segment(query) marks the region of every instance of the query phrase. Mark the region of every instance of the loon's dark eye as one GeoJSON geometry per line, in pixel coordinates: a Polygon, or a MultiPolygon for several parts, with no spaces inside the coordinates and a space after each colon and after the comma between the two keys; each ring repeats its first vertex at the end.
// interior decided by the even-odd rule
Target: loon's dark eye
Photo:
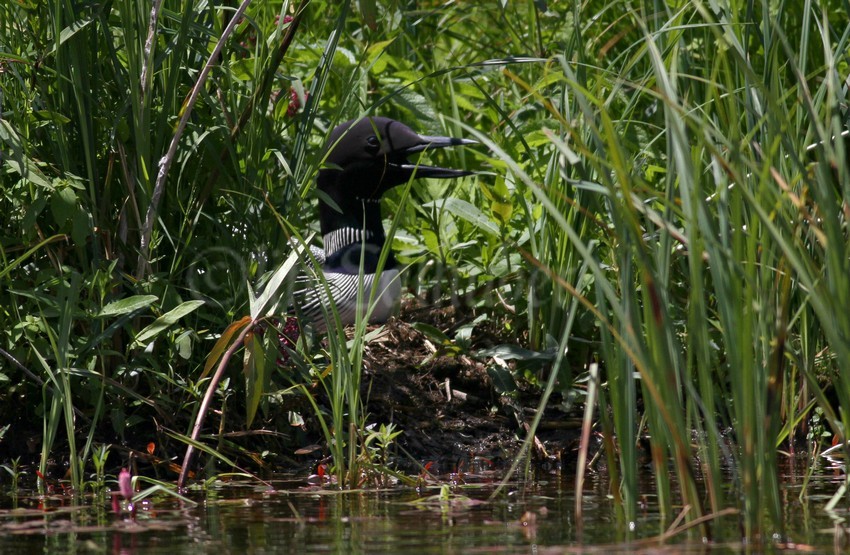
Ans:
{"type": "Polygon", "coordinates": [[[372,152],[377,152],[380,147],[380,141],[378,137],[374,135],[370,135],[372,136],[367,137],[366,141],[367,147],[367,151],[372,152]]]}

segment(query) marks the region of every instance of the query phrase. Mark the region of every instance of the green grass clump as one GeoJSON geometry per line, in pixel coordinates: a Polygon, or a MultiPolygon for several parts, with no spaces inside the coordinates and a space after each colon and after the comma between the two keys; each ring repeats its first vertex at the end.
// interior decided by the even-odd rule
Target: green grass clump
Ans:
{"type": "MultiPolygon", "coordinates": [[[[783,446],[800,444],[815,406],[819,425],[845,443],[850,400],[850,290],[847,76],[850,13],[842,2],[787,4],[736,2],[493,3],[276,1],[189,9],[173,0],[150,4],[118,0],[108,3],[10,1],[0,5],[0,320],[0,439],[22,423],[41,432],[40,473],[54,456],[71,460],[71,481],[80,490],[98,443],[155,444],[162,454],[198,447],[215,432],[260,422],[268,428],[290,428],[295,397],[320,421],[339,485],[355,486],[384,459],[395,432],[370,436],[360,385],[367,322],[358,322],[351,340],[340,326],[330,330],[324,351],[302,340],[293,354],[296,371],[276,371],[270,333],[260,337],[257,326],[286,306],[286,278],[297,267],[290,237],[305,238],[317,230],[315,180],[325,136],[338,122],[372,112],[406,121],[423,133],[477,138],[484,147],[449,153],[446,164],[480,170],[477,178],[398,189],[383,202],[393,221],[390,236],[408,286],[434,302],[456,302],[476,317],[447,341],[467,350],[476,326],[488,324],[511,350],[547,360],[548,374],[510,376],[540,386],[542,408],[554,394],[573,395],[590,362],[601,368],[593,389],[614,493],[626,524],[637,520],[640,438],[648,437],[659,506],[671,522],[684,505],[691,520],[738,506],[747,537],[768,537],[785,529],[778,468],[783,446]],[[226,363],[241,352],[243,374],[228,373],[226,363]],[[316,383],[330,400],[328,412],[313,399],[316,383]],[[211,405],[223,408],[215,426],[204,420],[211,405]]],[[[225,466],[244,454],[242,447],[221,440],[215,449],[225,466]]],[[[822,438],[811,436],[804,449],[814,457],[822,438]]]]}

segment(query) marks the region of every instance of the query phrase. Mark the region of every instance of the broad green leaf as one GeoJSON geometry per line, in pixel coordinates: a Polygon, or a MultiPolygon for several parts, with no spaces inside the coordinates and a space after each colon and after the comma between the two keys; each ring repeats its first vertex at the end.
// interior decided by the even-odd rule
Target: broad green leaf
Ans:
{"type": "Polygon", "coordinates": [[[52,190],[53,186],[44,176],[36,164],[23,153],[22,142],[15,130],[6,120],[0,118],[0,142],[5,143],[7,148],[2,148],[3,154],[1,161],[7,165],[17,173],[32,183],[40,187],[52,190]]]}
{"type": "Polygon", "coordinates": [[[66,116],[58,112],[50,110],[37,110],[33,112],[35,116],[42,120],[49,121],[59,125],[63,125],[68,123],[72,120],[66,116]]]}
{"type": "Polygon", "coordinates": [[[178,355],[185,360],[190,360],[192,352],[192,337],[194,332],[191,330],[186,330],[173,342],[177,348],[178,355]]]}
{"type": "Polygon", "coordinates": [[[513,204],[511,201],[511,194],[506,184],[503,176],[498,176],[494,185],[490,191],[491,201],[491,211],[503,225],[509,222],[513,213],[513,204]]]}
{"type": "Polygon", "coordinates": [[[504,344],[481,350],[477,352],[477,356],[486,357],[498,357],[504,360],[535,361],[546,362],[555,359],[555,352],[541,352],[529,350],[515,345],[507,344],[504,344]]]}
{"type": "Polygon", "coordinates": [[[498,236],[500,234],[498,226],[485,215],[480,209],[468,202],[458,198],[450,197],[450,198],[433,201],[422,205],[427,208],[433,207],[442,208],[453,215],[466,221],[485,232],[498,236]]]}
{"type": "Polygon", "coordinates": [[[256,60],[252,57],[241,59],[235,61],[230,65],[231,75],[237,79],[243,81],[250,81],[255,78],[255,69],[256,60]]]}
{"type": "Polygon", "coordinates": [[[105,317],[126,314],[148,306],[159,299],[153,295],[136,295],[108,303],[95,317],[105,317]]]}
{"type": "Polygon", "coordinates": [[[367,66],[371,66],[370,69],[374,75],[379,75],[386,70],[387,64],[387,57],[383,55],[385,50],[395,39],[390,39],[388,40],[378,42],[369,46],[367,50],[367,66]]]}
{"type": "Polygon", "coordinates": [[[287,413],[288,417],[289,424],[294,427],[304,427],[305,423],[304,419],[300,413],[294,411],[290,411],[287,413]]]}
{"type": "Polygon", "coordinates": [[[92,226],[90,222],[90,216],[85,210],[78,210],[74,212],[71,221],[71,235],[72,239],[76,245],[84,245],[92,230],[92,226]]]}
{"type": "Polygon", "coordinates": [[[136,347],[144,344],[148,342],[175,323],[181,318],[192,312],[204,304],[204,301],[198,300],[185,302],[157,319],[147,327],[140,331],[131,345],[131,347],[136,347]]]}
{"type": "Polygon", "coordinates": [[[451,339],[445,334],[437,328],[429,324],[420,322],[412,323],[410,327],[426,336],[430,340],[440,345],[448,345],[452,344],[451,339]]]}
{"type": "Polygon", "coordinates": [[[509,222],[513,212],[513,205],[509,203],[499,203],[495,202],[491,204],[491,210],[496,217],[504,224],[506,224],[509,222]]]}
{"type": "Polygon", "coordinates": [[[78,198],[75,191],[70,187],[62,187],[53,194],[50,201],[51,211],[57,224],[63,226],[66,221],[73,218],[78,209],[78,198]]]}
{"type": "Polygon", "coordinates": [[[427,229],[425,225],[422,225],[420,229],[422,241],[428,250],[433,253],[438,253],[440,250],[440,243],[439,238],[435,232],[431,229],[427,229]]]}
{"type": "Polygon", "coordinates": [[[517,388],[516,383],[509,369],[499,364],[492,364],[486,368],[487,373],[491,380],[494,388],[498,393],[503,394],[514,392],[517,388]]]}

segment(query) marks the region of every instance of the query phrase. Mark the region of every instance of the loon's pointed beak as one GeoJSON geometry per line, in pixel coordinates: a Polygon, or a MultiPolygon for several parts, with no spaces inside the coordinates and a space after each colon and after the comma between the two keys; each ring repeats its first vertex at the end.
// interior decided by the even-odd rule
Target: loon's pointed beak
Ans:
{"type": "Polygon", "coordinates": [[[416,171],[416,177],[433,178],[456,178],[475,174],[472,171],[438,167],[419,164],[412,164],[406,160],[407,155],[434,149],[457,146],[478,144],[479,142],[469,139],[435,136],[420,136],[421,142],[406,148],[397,153],[406,158],[403,162],[397,165],[400,169],[412,172],[416,171]]]}
{"type": "Polygon", "coordinates": [[[411,147],[406,148],[404,151],[405,154],[409,154],[426,150],[456,146],[478,144],[477,141],[469,139],[435,136],[420,136],[421,142],[411,147]]]}

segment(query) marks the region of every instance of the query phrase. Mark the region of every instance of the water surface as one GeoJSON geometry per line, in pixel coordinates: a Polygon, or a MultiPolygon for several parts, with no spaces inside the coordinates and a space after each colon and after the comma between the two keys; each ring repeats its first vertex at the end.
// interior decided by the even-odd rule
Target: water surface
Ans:
{"type": "MultiPolygon", "coordinates": [[[[217,483],[205,491],[193,491],[187,495],[198,504],[193,506],[163,495],[139,504],[135,522],[126,511],[114,515],[109,498],[88,498],[74,505],[69,496],[3,496],[0,514],[0,553],[221,553],[253,554],[274,553],[529,553],[602,552],[749,552],[740,540],[740,520],[735,514],[717,519],[711,526],[712,539],[703,538],[697,529],[679,534],[663,544],[656,539],[667,530],[653,502],[652,476],[646,476],[640,516],[631,526],[621,520],[607,491],[607,477],[587,476],[582,520],[576,519],[573,477],[552,474],[524,483],[514,483],[491,499],[496,485],[485,477],[465,476],[460,484],[455,476],[420,488],[396,486],[388,489],[341,492],[309,485],[300,479],[274,479],[269,486],[255,482],[217,483]]],[[[785,486],[788,532],[786,541],[748,547],[754,552],[795,549],[811,552],[841,552],[846,546],[846,510],[828,513],[822,509],[844,476],[823,467],[811,478],[805,499],[798,498],[805,479],[797,465],[786,474],[785,486]]]]}

